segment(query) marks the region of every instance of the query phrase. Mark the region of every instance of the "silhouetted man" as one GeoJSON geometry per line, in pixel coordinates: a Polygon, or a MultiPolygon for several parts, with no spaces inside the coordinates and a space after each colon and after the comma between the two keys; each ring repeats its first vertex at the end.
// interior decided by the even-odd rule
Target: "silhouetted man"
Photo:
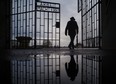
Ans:
{"type": "Polygon", "coordinates": [[[74,43],[75,35],[78,34],[78,27],[77,22],[76,22],[74,17],[72,17],[71,16],[70,21],[69,20],[66,26],[65,33],[66,37],[67,36],[67,32],[68,32],[68,36],[69,34],[71,40],[69,46],[67,46],[71,49],[74,49],[74,43]]]}
{"type": "Polygon", "coordinates": [[[78,72],[78,63],[75,62],[73,55],[71,55],[71,58],[69,63],[65,63],[65,67],[68,77],[70,77],[70,80],[73,81],[74,81],[76,76],[77,76],[78,72]]]}

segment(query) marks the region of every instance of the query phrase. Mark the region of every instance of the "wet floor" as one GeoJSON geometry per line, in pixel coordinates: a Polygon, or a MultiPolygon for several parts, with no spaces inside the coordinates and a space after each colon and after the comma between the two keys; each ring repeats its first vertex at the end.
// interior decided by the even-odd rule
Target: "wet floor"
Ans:
{"type": "Polygon", "coordinates": [[[3,72],[6,72],[6,77],[4,74],[4,78],[10,82],[12,82],[8,84],[103,84],[103,73],[102,75],[103,69],[103,61],[104,55],[102,54],[98,54],[98,50],[96,54],[95,52],[97,51],[93,50],[95,51],[94,54],[90,53],[92,51],[84,51],[87,53],[81,54],[83,53],[78,53],[82,51],[74,52],[77,50],[72,51],[66,50],[60,51],[56,51],[58,52],[52,51],[52,52],[48,50],[42,51],[41,52],[37,50],[36,52],[31,50],[16,50],[11,53],[9,58],[5,61],[1,61],[1,65],[2,64],[6,65],[3,72]],[[31,52],[26,52],[29,51],[31,52]]]}
{"type": "Polygon", "coordinates": [[[81,64],[82,60],[82,56],[74,55],[62,55],[48,54],[44,55],[46,54],[40,54],[36,55],[31,55],[28,59],[26,58],[27,59],[22,58],[18,59],[12,59],[10,60],[12,73],[11,72],[12,76],[12,82],[13,84],[17,84],[17,81],[20,84],[63,84],[65,83],[72,84],[72,83],[77,84],[75,83],[81,84],[81,75],[82,71],[81,73],[82,66],[81,64]]]}

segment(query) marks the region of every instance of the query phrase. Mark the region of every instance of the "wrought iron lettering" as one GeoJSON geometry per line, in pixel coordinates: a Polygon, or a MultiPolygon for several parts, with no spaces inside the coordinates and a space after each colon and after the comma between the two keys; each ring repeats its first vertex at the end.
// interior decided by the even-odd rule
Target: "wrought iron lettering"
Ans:
{"type": "Polygon", "coordinates": [[[47,12],[60,12],[59,7],[61,7],[57,4],[51,3],[39,2],[37,4],[37,9],[38,11],[47,12]]]}

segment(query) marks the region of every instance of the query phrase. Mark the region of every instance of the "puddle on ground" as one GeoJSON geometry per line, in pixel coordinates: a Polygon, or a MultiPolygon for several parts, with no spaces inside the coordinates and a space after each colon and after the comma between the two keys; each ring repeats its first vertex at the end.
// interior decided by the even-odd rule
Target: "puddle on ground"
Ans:
{"type": "Polygon", "coordinates": [[[23,57],[23,56],[17,58],[11,58],[10,61],[11,74],[12,84],[99,84],[101,80],[100,81],[101,76],[101,74],[100,76],[101,70],[102,56],[96,56],[78,55],[66,55],[50,54],[46,54],[42,53],[44,54],[31,55],[27,57],[23,57]]]}

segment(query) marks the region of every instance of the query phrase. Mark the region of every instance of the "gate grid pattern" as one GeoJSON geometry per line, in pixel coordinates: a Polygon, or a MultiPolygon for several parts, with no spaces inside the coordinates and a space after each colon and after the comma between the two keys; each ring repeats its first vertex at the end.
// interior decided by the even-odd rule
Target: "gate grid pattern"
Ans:
{"type": "Polygon", "coordinates": [[[37,0],[11,0],[12,5],[11,10],[11,43],[11,48],[33,48],[50,47],[60,47],[60,5],[59,3],[45,2],[37,0]]]}
{"type": "Polygon", "coordinates": [[[82,11],[81,12],[81,14],[82,20],[81,18],[82,22],[82,45],[83,47],[92,48],[100,48],[102,44],[101,45],[102,41],[102,36],[101,21],[101,0],[78,0],[78,12],[82,11]]]}

